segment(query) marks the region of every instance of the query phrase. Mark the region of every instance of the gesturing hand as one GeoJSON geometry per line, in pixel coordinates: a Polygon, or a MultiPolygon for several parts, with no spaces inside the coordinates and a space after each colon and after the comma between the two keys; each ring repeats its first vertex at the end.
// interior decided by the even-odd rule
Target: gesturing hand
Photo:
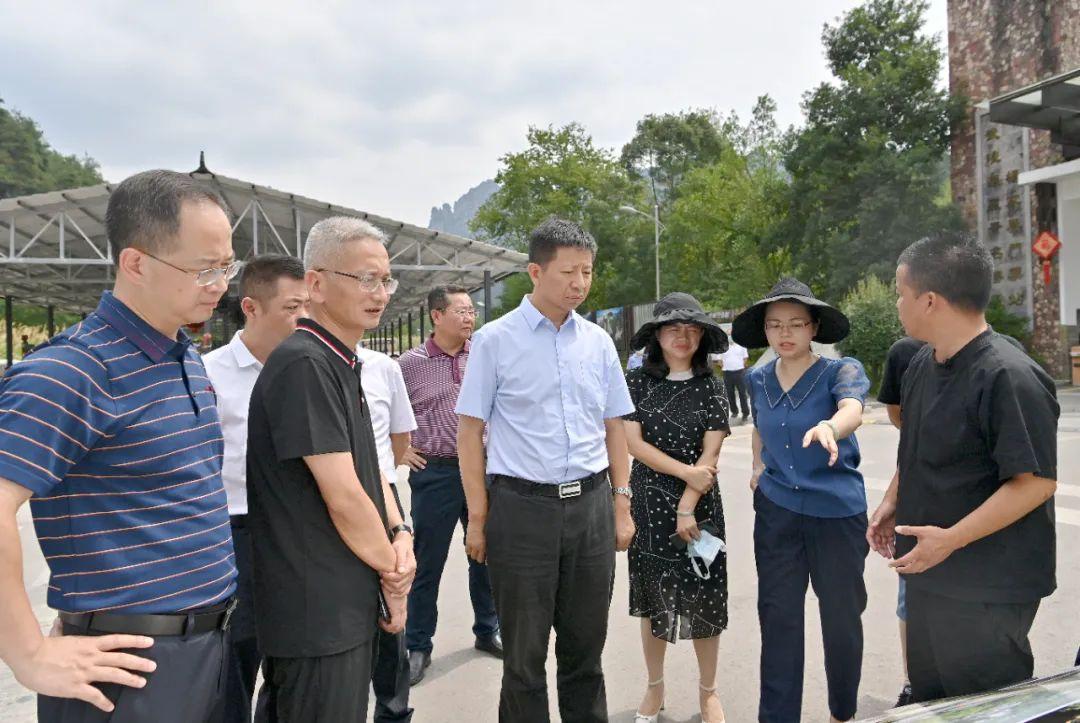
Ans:
{"type": "Polygon", "coordinates": [[[892,562],[890,566],[900,573],[911,574],[921,573],[939,564],[949,557],[958,547],[951,530],[933,526],[914,526],[902,525],[895,528],[895,533],[915,537],[917,541],[915,547],[906,555],[892,562]]]}
{"type": "Polygon", "coordinates": [[[829,457],[828,466],[834,465],[838,458],[838,447],[831,427],[825,424],[820,424],[810,429],[804,436],[802,448],[807,448],[816,441],[829,453],[829,457]]]}
{"type": "Polygon", "coordinates": [[[153,646],[153,639],[145,636],[115,634],[100,636],[47,636],[27,661],[12,668],[17,681],[29,689],[47,696],[82,700],[106,712],[112,712],[115,706],[94,683],[114,683],[140,689],[146,685],[146,678],[135,673],[152,673],[157,667],[154,661],[121,651],[127,649],[144,649],[153,646]]]}
{"type": "Polygon", "coordinates": [[[866,539],[873,550],[886,559],[892,559],[895,555],[896,505],[885,498],[869,519],[866,539]]]}

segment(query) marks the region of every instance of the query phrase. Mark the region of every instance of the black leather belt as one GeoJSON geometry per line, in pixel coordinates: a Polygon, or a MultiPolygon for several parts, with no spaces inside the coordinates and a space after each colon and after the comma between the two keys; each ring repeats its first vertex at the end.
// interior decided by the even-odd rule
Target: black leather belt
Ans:
{"type": "Polygon", "coordinates": [[[422,454],[426,462],[429,463],[453,466],[458,466],[459,460],[458,456],[426,455],[422,454]]]}
{"type": "Polygon", "coordinates": [[[594,489],[602,484],[608,484],[607,469],[580,480],[560,484],[550,483],[538,483],[520,478],[502,475],[492,475],[492,482],[505,485],[524,495],[531,495],[552,497],[562,499],[574,498],[594,489]]]}
{"type": "Polygon", "coordinates": [[[59,612],[59,617],[64,623],[79,629],[82,632],[113,633],[152,636],[170,636],[193,635],[218,630],[227,630],[231,617],[236,606],[236,598],[201,611],[188,614],[141,614],[129,615],[109,613],[81,613],[59,612]]]}

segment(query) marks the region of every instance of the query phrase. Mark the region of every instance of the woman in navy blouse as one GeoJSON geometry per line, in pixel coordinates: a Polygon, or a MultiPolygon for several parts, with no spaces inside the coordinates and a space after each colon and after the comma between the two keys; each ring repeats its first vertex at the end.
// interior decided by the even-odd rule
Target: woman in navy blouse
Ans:
{"type": "Polygon", "coordinates": [[[755,525],[754,540],[758,582],[758,610],[762,634],[760,721],[783,723],[800,721],[804,659],[804,607],[808,581],[819,601],[831,717],[838,722],[855,717],[862,661],[863,640],[861,616],[867,602],[863,574],[868,547],[865,487],[859,468],[860,454],[854,432],[860,426],[869,380],[857,359],[827,359],[812,352],[811,341],[829,344],[845,339],[850,326],[843,313],[817,298],[805,284],[788,277],[733,321],[733,339],[747,348],[771,347],[778,358],[750,372],[749,382],[755,427],[753,434],[754,469],[750,484],[754,492],[755,525]]]}

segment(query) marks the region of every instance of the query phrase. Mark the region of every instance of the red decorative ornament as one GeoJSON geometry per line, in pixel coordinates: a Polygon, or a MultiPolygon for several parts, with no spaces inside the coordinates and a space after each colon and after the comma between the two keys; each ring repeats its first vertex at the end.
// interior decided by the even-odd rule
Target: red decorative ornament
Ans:
{"type": "Polygon", "coordinates": [[[1058,252],[1062,244],[1055,234],[1050,231],[1042,231],[1035,240],[1032,246],[1033,251],[1042,261],[1044,284],[1049,286],[1051,282],[1051,261],[1058,252]]]}

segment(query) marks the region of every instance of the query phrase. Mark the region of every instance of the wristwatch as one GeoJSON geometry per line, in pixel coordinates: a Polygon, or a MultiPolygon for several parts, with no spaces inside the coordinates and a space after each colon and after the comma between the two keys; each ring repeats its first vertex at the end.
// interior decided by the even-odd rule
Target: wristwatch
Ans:
{"type": "Polygon", "coordinates": [[[393,527],[390,531],[390,538],[394,539],[399,532],[407,532],[411,535],[413,535],[413,529],[408,525],[403,523],[393,527]]]}
{"type": "Polygon", "coordinates": [[[612,490],[613,494],[625,496],[628,499],[632,500],[633,495],[632,490],[629,486],[625,486],[621,487],[613,487],[612,490]]]}

